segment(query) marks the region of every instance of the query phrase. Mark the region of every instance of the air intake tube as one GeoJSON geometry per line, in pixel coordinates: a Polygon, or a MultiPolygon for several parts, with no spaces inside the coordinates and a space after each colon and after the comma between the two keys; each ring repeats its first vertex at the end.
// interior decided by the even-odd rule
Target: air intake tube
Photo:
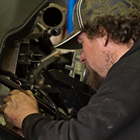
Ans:
{"type": "Polygon", "coordinates": [[[51,3],[48,7],[43,10],[40,20],[40,23],[47,29],[53,28],[55,27],[62,28],[66,22],[66,18],[67,10],[66,8],[62,7],[61,6],[57,4],[51,3]]]}

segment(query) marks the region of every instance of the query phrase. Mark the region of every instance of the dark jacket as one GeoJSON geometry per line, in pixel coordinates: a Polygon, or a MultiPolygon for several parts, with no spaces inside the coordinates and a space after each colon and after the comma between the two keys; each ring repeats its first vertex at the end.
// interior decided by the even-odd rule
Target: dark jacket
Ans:
{"type": "Polygon", "coordinates": [[[57,121],[44,117],[40,114],[32,114],[26,117],[23,122],[23,132],[25,136],[30,140],[140,140],[140,40],[135,43],[135,44],[109,71],[107,76],[96,94],[92,97],[87,106],[84,107],[78,112],[77,119],[72,119],[68,121],[64,120],[57,121]]]}

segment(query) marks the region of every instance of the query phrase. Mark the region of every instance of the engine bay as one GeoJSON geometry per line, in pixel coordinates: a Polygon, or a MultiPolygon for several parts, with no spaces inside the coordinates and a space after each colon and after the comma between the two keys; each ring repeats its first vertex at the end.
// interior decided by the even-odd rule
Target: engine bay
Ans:
{"type": "MultiPolygon", "coordinates": [[[[10,90],[16,89],[23,90],[31,90],[37,100],[42,114],[50,116],[53,119],[69,119],[76,116],[79,109],[87,104],[90,98],[95,92],[84,82],[85,74],[85,70],[84,66],[80,63],[78,58],[80,54],[80,50],[72,51],[67,51],[55,48],[54,47],[54,43],[59,37],[59,40],[64,37],[67,10],[65,8],[51,2],[50,4],[48,0],[41,1],[41,0],[35,1],[37,0],[24,0],[24,2],[16,0],[14,2],[9,0],[7,1],[2,0],[0,3],[3,7],[0,17],[2,21],[0,28],[1,31],[0,38],[1,43],[0,48],[0,105],[4,104],[3,103],[3,98],[7,96],[10,90]]],[[[24,139],[5,127],[6,123],[4,119],[2,114],[0,114],[0,139],[7,140],[18,140],[24,139]]]]}

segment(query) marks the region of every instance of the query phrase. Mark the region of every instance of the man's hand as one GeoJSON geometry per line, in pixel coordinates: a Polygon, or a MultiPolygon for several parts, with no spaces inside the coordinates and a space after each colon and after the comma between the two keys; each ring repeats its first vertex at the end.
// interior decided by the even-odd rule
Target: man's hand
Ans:
{"type": "Polygon", "coordinates": [[[19,128],[23,127],[22,126],[22,122],[24,118],[30,114],[35,113],[39,113],[39,110],[37,102],[31,91],[27,90],[26,89],[25,93],[18,90],[15,90],[11,91],[7,97],[3,99],[3,103],[4,103],[0,109],[3,113],[6,121],[9,123],[10,123],[19,128]]]}

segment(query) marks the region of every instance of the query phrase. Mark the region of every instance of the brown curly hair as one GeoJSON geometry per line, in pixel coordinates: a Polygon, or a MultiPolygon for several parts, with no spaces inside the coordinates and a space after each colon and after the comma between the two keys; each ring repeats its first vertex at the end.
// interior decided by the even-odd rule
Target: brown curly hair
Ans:
{"type": "Polygon", "coordinates": [[[134,41],[135,43],[140,37],[140,16],[134,15],[128,15],[127,17],[119,15],[114,16],[108,15],[109,16],[99,17],[95,18],[95,19],[92,23],[87,21],[84,23],[83,32],[86,32],[89,39],[91,39],[96,35],[104,35],[103,30],[99,30],[99,27],[103,27],[107,32],[109,36],[110,35],[112,40],[117,42],[120,43],[126,43],[132,38],[134,41]]]}

